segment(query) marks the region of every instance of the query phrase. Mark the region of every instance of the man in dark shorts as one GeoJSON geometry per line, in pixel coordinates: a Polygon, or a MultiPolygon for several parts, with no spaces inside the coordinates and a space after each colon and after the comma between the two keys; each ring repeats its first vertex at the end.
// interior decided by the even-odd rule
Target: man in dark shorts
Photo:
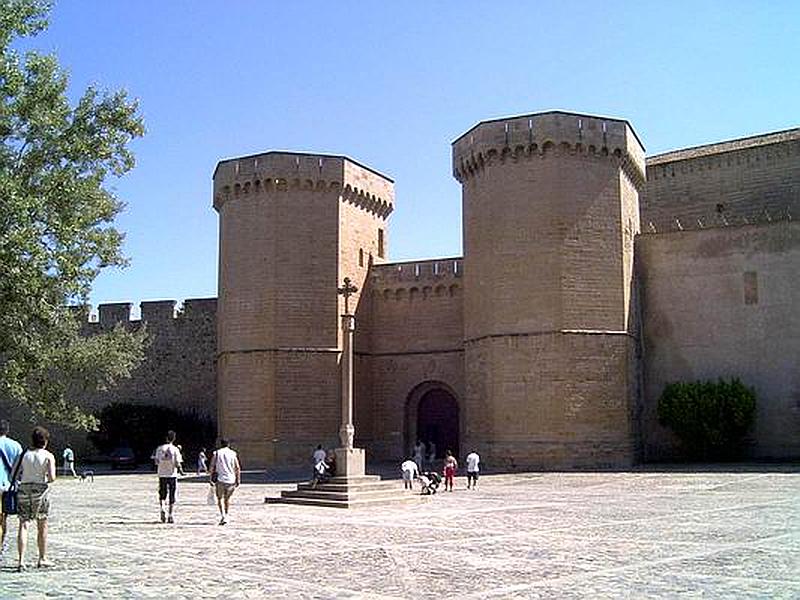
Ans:
{"type": "Polygon", "coordinates": [[[467,472],[467,489],[476,490],[479,474],[479,468],[480,458],[476,450],[474,450],[466,456],[467,472]]]}
{"type": "Polygon", "coordinates": [[[174,444],[176,436],[175,432],[171,430],[167,432],[166,442],[156,449],[155,456],[159,479],[160,522],[174,523],[173,511],[176,500],[176,485],[178,475],[181,469],[182,459],[180,451],[174,444]],[[165,509],[165,502],[168,498],[168,515],[165,509]]]}

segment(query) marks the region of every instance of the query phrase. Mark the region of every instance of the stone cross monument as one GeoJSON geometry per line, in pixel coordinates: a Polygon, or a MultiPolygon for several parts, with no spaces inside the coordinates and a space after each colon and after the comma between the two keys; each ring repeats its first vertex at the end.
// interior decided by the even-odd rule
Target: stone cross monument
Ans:
{"type": "Polygon", "coordinates": [[[266,498],[265,502],[279,502],[292,504],[325,506],[343,508],[359,506],[378,506],[389,503],[418,502],[423,496],[400,494],[396,482],[381,482],[379,476],[365,474],[365,449],[354,448],[353,403],[353,337],[355,329],[355,318],[350,312],[349,297],[359,290],[348,278],[344,278],[342,287],[337,288],[338,295],[344,296],[344,313],[342,319],[341,393],[342,411],[340,434],[341,447],[335,449],[337,467],[335,476],[322,482],[299,483],[296,490],[282,491],[280,498],[266,498]]]}
{"type": "Polygon", "coordinates": [[[335,450],[337,465],[337,476],[350,477],[363,476],[365,472],[365,454],[363,449],[354,448],[353,401],[353,337],[355,329],[355,317],[349,312],[349,297],[359,290],[346,276],[343,281],[344,285],[337,289],[338,294],[344,296],[345,302],[345,309],[342,318],[343,347],[341,361],[341,426],[339,432],[341,447],[335,450]]]}

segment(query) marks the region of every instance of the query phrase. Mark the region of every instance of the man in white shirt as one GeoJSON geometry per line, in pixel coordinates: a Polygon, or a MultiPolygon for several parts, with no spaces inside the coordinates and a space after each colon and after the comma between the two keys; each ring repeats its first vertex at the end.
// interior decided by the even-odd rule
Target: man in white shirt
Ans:
{"type": "Polygon", "coordinates": [[[476,489],[479,473],[479,468],[480,458],[477,452],[474,450],[466,456],[467,476],[467,489],[476,489]]]}
{"type": "Polygon", "coordinates": [[[401,464],[401,469],[404,485],[404,489],[413,489],[412,481],[419,476],[417,465],[413,458],[409,458],[401,464]]]}
{"type": "Polygon", "coordinates": [[[219,525],[226,525],[230,499],[234,491],[241,484],[241,469],[237,453],[229,447],[229,441],[223,437],[220,441],[220,448],[213,453],[211,458],[209,476],[210,482],[216,484],[216,494],[220,517],[219,525]]]}
{"type": "Polygon", "coordinates": [[[162,522],[174,523],[173,510],[176,498],[176,490],[177,476],[181,469],[182,459],[180,451],[174,444],[176,432],[171,430],[167,432],[166,443],[158,447],[155,452],[155,460],[157,467],[159,483],[160,518],[162,522]],[[165,511],[165,502],[168,498],[168,517],[165,511]]]}

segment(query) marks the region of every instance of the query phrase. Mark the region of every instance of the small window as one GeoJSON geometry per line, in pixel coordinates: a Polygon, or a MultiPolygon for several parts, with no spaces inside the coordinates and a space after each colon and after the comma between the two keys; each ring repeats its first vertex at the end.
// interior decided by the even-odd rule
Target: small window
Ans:
{"type": "Polygon", "coordinates": [[[384,241],[384,230],[380,228],[378,230],[378,245],[377,254],[379,258],[384,258],[385,254],[384,241]]]}
{"type": "Polygon", "coordinates": [[[358,261],[359,267],[363,267],[364,265],[364,253],[363,249],[359,249],[359,254],[358,261]]]}
{"type": "Polygon", "coordinates": [[[758,284],[757,273],[753,271],[744,272],[743,282],[744,284],[744,301],[746,305],[754,305],[758,304],[758,284]]]}

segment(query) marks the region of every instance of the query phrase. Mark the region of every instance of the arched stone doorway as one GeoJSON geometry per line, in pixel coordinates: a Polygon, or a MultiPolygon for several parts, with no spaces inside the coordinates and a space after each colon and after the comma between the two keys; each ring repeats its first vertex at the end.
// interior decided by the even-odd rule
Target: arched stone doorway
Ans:
{"type": "Polygon", "coordinates": [[[459,456],[460,444],[460,414],[458,402],[453,391],[444,383],[431,381],[419,385],[409,395],[406,418],[406,431],[407,447],[411,448],[417,439],[428,445],[429,441],[435,444],[437,458],[443,458],[447,449],[452,450],[455,455],[459,456]]]}

